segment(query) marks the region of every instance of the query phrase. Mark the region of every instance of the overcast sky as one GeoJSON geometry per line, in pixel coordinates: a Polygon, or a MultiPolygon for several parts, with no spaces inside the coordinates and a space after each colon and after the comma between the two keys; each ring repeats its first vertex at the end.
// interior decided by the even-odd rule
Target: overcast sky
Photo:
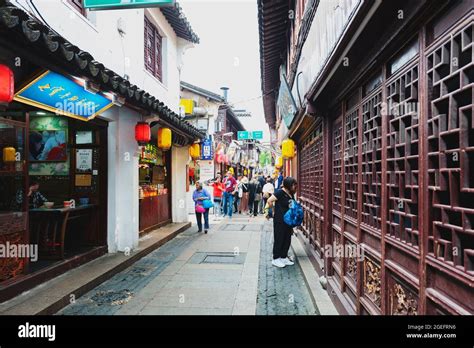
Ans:
{"type": "Polygon", "coordinates": [[[260,65],[257,4],[257,0],[179,0],[180,4],[193,29],[200,38],[200,43],[186,52],[182,74],[182,80],[217,93],[221,94],[220,87],[225,86],[229,87],[229,101],[235,104],[235,109],[245,109],[252,112],[252,119],[241,118],[243,124],[247,130],[264,130],[264,140],[269,141],[269,132],[268,127],[264,120],[260,83],[260,65]]]}

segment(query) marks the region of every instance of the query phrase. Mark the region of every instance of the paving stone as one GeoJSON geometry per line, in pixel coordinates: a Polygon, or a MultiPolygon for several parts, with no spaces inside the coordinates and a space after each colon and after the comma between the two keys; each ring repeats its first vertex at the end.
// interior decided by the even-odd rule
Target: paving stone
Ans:
{"type": "Polygon", "coordinates": [[[261,235],[261,244],[259,275],[258,292],[256,311],[256,315],[292,315],[317,314],[304,281],[303,275],[297,264],[293,266],[288,266],[282,269],[272,266],[273,230],[272,231],[266,223],[264,230],[261,235]]]}

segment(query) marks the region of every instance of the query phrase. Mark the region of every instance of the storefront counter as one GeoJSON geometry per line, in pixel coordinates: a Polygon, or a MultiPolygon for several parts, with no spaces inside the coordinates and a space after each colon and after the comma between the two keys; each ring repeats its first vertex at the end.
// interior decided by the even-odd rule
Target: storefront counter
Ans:
{"type": "Polygon", "coordinates": [[[170,212],[169,195],[167,194],[158,195],[149,197],[144,197],[140,199],[139,204],[140,217],[139,224],[139,230],[142,232],[146,231],[165,223],[169,221],[170,212]]]}

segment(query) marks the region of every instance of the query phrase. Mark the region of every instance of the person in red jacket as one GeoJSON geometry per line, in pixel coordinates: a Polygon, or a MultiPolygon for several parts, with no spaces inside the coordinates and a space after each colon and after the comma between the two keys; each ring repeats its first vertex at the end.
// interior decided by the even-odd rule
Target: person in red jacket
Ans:
{"type": "Polygon", "coordinates": [[[213,187],[213,191],[214,211],[214,215],[215,219],[222,215],[222,207],[221,203],[222,203],[223,192],[225,191],[225,187],[220,174],[217,174],[217,175],[214,181],[209,184],[209,185],[213,187]]]}

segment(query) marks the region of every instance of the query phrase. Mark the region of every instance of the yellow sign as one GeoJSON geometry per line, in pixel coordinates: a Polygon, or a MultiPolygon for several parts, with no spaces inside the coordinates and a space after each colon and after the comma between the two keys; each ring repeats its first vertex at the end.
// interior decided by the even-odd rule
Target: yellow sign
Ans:
{"type": "Polygon", "coordinates": [[[181,99],[180,102],[180,106],[182,106],[184,108],[185,114],[193,114],[194,104],[194,100],[190,99],[181,99]]]}

